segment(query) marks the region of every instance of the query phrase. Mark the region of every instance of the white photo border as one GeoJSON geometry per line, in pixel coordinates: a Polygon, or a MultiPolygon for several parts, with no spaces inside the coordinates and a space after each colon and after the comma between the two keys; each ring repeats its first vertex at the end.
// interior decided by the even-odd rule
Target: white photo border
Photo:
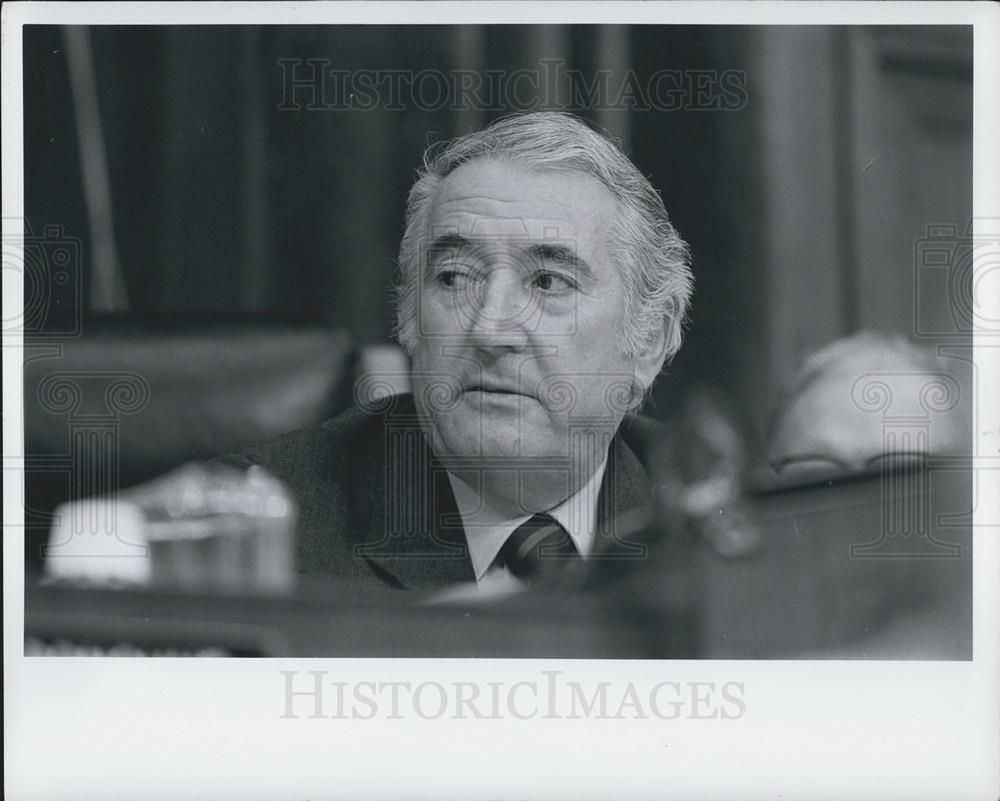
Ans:
{"type": "MultiPolygon", "coordinates": [[[[57,658],[26,660],[22,655],[24,578],[23,540],[4,536],[5,795],[11,799],[300,798],[837,798],[997,798],[1000,767],[997,757],[999,694],[998,529],[980,522],[1000,520],[1000,492],[983,492],[975,515],[975,654],[972,662],[410,660],[324,659],[198,660],[57,658]],[[516,719],[486,720],[412,716],[402,719],[286,718],[286,672],[325,671],[330,682],[506,682],[535,682],[555,669],[564,680],[648,689],[659,682],[740,684],[744,711],[730,719],[516,719]]],[[[990,3],[381,3],[8,3],[3,6],[3,213],[5,238],[23,215],[22,61],[21,30],[24,24],[272,24],[569,22],[713,24],[971,24],[975,29],[974,216],[1000,218],[1000,8],[990,3]]],[[[4,336],[4,527],[10,533],[23,519],[20,480],[9,480],[24,452],[20,335],[4,336]]],[[[979,452],[1000,454],[984,433],[1000,431],[1000,349],[977,334],[979,452]]],[[[21,314],[21,292],[3,272],[3,319],[21,314]]],[[[1000,320],[1000,296],[986,313],[1000,320]]]]}

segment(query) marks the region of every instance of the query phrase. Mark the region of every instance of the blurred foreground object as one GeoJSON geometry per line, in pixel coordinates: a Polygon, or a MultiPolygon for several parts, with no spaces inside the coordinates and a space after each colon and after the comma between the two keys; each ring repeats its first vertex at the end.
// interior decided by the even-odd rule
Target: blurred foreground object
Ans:
{"type": "Polygon", "coordinates": [[[640,603],[662,619],[664,637],[661,658],[695,658],[703,653],[705,574],[700,564],[706,549],[720,559],[742,559],[758,551],[761,538],[749,515],[746,494],[747,451],[744,439],[720,395],[706,387],[693,387],[654,452],[650,468],[653,480],[655,517],[659,531],[646,566],[632,584],[640,603]]]}
{"type": "Polygon", "coordinates": [[[596,561],[589,569],[583,589],[600,591],[619,611],[642,620],[649,658],[695,658],[701,655],[705,586],[703,562],[706,553],[725,561],[740,561],[758,552],[762,539],[750,515],[745,483],[748,460],[743,436],[721,397],[706,387],[694,387],[657,441],[651,444],[650,472],[654,489],[652,524],[638,532],[622,532],[621,559],[596,561]]]}
{"type": "Polygon", "coordinates": [[[116,500],[95,498],[60,506],[47,553],[48,578],[90,583],[149,584],[183,590],[194,589],[267,593],[289,591],[294,585],[294,510],[292,500],[282,484],[257,466],[244,472],[224,465],[186,465],[156,480],[120,494],[116,500]]]}
{"type": "Polygon", "coordinates": [[[749,555],[759,547],[760,536],[747,514],[746,503],[747,449],[742,435],[720,396],[704,387],[697,387],[688,396],[680,408],[676,422],[669,429],[658,449],[652,466],[657,506],[661,520],[668,530],[683,530],[702,540],[722,557],[740,557],[749,555]]]}

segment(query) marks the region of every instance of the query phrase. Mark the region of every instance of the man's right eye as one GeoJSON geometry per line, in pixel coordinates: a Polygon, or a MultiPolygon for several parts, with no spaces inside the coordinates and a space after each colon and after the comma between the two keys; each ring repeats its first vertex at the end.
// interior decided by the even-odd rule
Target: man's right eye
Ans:
{"type": "Polygon", "coordinates": [[[461,285],[463,281],[467,279],[467,275],[457,270],[443,270],[438,272],[436,277],[439,284],[447,288],[455,288],[461,285]]]}

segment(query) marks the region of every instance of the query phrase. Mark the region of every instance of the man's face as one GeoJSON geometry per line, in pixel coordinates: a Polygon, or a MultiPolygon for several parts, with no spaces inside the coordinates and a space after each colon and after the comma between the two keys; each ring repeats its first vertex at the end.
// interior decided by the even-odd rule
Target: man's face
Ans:
{"type": "Polygon", "coordinates": [[[652,380],[643,357],[624,357],[616,344],[625,306],[623,277],[610,258],[607,243],[616,215],[616,198],[591,176],[572,172],[534,171],[505,160],[477,160],[461,166],[444,180],[433,202],[417,293],[417,345],[413,354],[413,383],[416,403],[437,455],[451,468],[464,457],[510,459],[571,456],[576,452],[570,432],[612,434],[621,421],[635,374],[652,380]]]}

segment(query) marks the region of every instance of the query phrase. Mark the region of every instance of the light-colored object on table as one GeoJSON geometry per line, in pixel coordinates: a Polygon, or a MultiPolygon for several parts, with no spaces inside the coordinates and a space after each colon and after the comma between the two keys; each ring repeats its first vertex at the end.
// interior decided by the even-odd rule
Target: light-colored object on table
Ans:
{"type": "Polygon", "coordinates": [[[282,592],[294,586],[294,534],[295,510],[290,496],[281,483],[257,466],[243,472],[223,465],[187,465],[149,483],[120,494],[118,501],[94,499],[63,505],[50,547],[47,572],[50,578],[99,583],[149,584],[172,589],[244,592],[282,592]]]}
{"type": "Polygon", "coordinates": [[[144,584],[151,579],[151,571],[144,514],[136,504],[121,500],[95,498],[63,504],[55,510],[52,530],[46,552],[46,572],[49,579],[98,584],[144,584]]]}

